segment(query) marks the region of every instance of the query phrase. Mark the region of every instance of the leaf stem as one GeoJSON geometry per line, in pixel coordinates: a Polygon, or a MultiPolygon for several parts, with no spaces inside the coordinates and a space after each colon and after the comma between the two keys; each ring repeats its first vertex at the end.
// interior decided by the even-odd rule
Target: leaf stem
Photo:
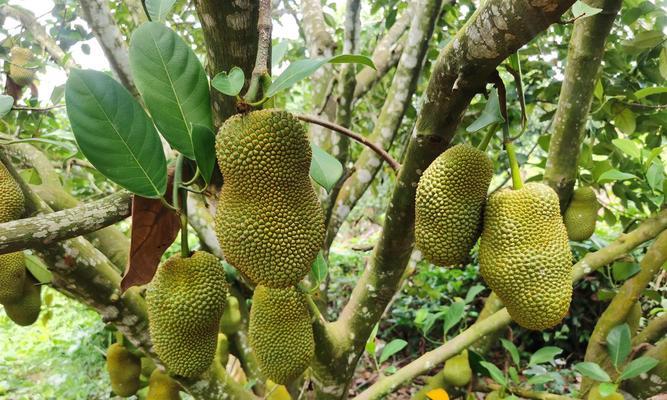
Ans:
{"type": "Polygon", "coordinates": [[[505,149],[508,155],[512,178],[513,188],[515,190],[521,189],[523,187],[523,183],[520,175],[520,171],[518,162],[516,156],[516,154],[513,143],[510,141],[505,141],[504,143],[505,149]]]}
{"type": "Polygon", "coordinates": [[[268,73],[269,63],[269,57],[271,42],[271,33],[272,29],[271,14],[271,0],[259,0],[259,14],[257,27],[258,33],[257,53],[254,67],[248,89],[244,97],[245,101],[252,105],[252,102],[257,101],[261,87],[261,76],[268,73]]]}

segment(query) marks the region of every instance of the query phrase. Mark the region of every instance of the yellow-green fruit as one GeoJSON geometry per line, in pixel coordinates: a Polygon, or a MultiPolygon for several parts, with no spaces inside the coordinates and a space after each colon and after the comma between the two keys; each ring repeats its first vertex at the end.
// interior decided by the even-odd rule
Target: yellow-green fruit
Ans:
{"type": "Polygon", "coordinates": [[[20,218],[24,212],[25,208],[25,202],[23,193],[20,187],[3,164],[0,162],[0,223],[11,221],[20,218]]]}
{"type": "Polygon", "coordinates": [[[289,393],[285,386],[277,384],[269,379],[267,379],[266,384],[266,392],[269,394],[264,398],[267,400],[293,400],[289,393]]]}
{"type": "Polygon", "coordinates": [[[563,216],[569,239],[575,241],[580,241],[585,240],[591,237],[595,230],[597,215],[600,205],[597,200],[595,192],[589,187],[580,187],[573,192],[571,201],[563,216]]]}
{"type": "Polygon", "coordinates": [[[219,333],[218,335],[216,351],[215,360],[223,369],[226,368],[229,358],[229,342],[227,336],[223,333],[219,333]]]}
{"type": "Polygon", "coordinates": [[[216,140],[216,152],[218,164],[225,180],[220,194],[216,218],[216,232],[227,261],[255,284],[271,287],[285,288],[296,284],[308,273],[323,241],[324,235],[324,215],[309,177],[309,171],[312,153],[304,128],[292,114],[277,110],[262,110],[232,116],[221,127],[216,140]]]}
{"type": "Polygon", "coordinates": [[[491,391],[485,398],[485,400],[501,400],[505,398],[502,396],[501,396],[500,392],[496,391],[491,391]]]}
{"type": "Polygon", "coordinates": [[[442,372],[444,381],[452,386],[461,387],[466,386],[470,381],[472,377],[472,371],[469,365],[467,349],[462,352],[462,353],[447,360],[442,372]]]}
{"type": "Polygon", "coordinates": [[[18,301],[21,297],[23,293],[26,276],[25,259],[22,251],[0,255],[0,303],[4,304],[18,301]]]}
{"type": "Polygon", "coordinates": [[[146,400],[180,400],[179,390],[180,392],[180,384],[163,372],[156,368],[152,373],[149,379],[149,388],[146,400]]]}
{"type": "Polygon", "coordinates": [[[134,395],[139,388],[140,384],[141,366],[141,362],[140,358],[133,354],[119,343],[114,343],[108,348],[107,353],[106,366],[108,371],[113,392],[119,396],[124,397],[128,397],[134,395]]]}
{"type": "Polygon", "coordinates": [[[4,306],[7,316],[14,321],[17,325],[26,326],[33,324],[38,319],[41,308],[41,287],[35,279],[31,275],[27,275],[24,281],[23,294],[17,301],[10,303],[5,303],[4,306]]]}
{"type": "Polygon", "coordinates": [[[616,392],[613,393],[607,396],[602,396],[599,392],[599,386],[597,385],[591,389],[587,398],[589,400],[622,400],[625,398],[620,393],[616,392]]]}
{"type": "Polygon", "coordinates": [[[637,332],[640,326],[640,321],[642,316],[642,312],[641,303],[637,300],[632,306],[626,318],[626,322],[630,329],[631,335],[634,336],[637,332]]]}
{"type": "Polygon", "coordinates": [[[512,319],[525,328],[536,330],[543,330],[558,324],[567,313],[572,295],[572,257],[565,228],[560,213],[558,196],[549,186],[539,183],[528,183],[519,190],[503,189],[490,196],[485,208],[484,223],[479,252],[481,276],[504,303],[512,319]]]}
{"type": "Polygon", "coordinates": [[[150,334],[156,353],[172,374],[194,378],[209,368],[215,354],[219,321],[224,308],[228,289],[224,270],[215,256],[205,252],[197,251],[188,259],[176,254],[160,266],[147,290],[146,297],[150,334]]]}
{"type": "Polygon", "coordinates": [[[17,47],[13,47],[10,52],[10,66],[9,75],[16,84],[20,86],[26,86],[31,84],[35,76],[35,72],[36,71],[22,67],[34,60],[34,54],[28,49],[17,47]]]}
{"type": "Polygon", "coordinates": [[[227,299],[227,303],[220,321],[220,331],[228,335],[234,334],[241,328],[242,322],[238,299],[235,297],[230,295],[227,299]]]}
{"type": "Polygon", "coordinates": [[[417,247],[428,261],[434,264],[443,266],[460,265],[466,261],[472,248],[480,235],[483,209],[493,171],[492,163],[485,153],[467,144],[459,144],[442,153],[425,171],[420,180],[416,191],[415,228],[415,239],[417,247]]]}
{"type": "Polygon", "coordinates": [[[314,355],[314,339],[310,316],[304,294],[293,288],[282,289],[257,286],[253,296],[253,302],[250,313],[249,330],[249,342],[256,355],[261,372],[268,378],[279,384],[285,384],[300,376],[310,363],[314,355]]]}
{"type": "Polygon", "coordinates": [[[148,378],[156,368],[156,366],[153,360],[148,357],[142,357],[141,360],[141,373],[144,377],[148,378]]]}

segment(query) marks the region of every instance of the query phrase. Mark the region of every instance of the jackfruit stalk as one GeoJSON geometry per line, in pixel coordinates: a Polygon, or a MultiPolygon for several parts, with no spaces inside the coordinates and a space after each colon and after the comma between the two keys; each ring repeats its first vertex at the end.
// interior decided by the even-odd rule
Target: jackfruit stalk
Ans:
{"type": "Polygon", "coordinates": [[[580,187],[573,192],[571,201],[566,210],[563,216],[569,239],[575,241],[582,241],[591,237],[595,230],[597,215],[600,205],[597,200],[595,192],[589,187],[580,187]]]}
{"type": "Polygon", "coordinates": [[[220,330],[227,335],[235,334],[241,328],[242,324],[242,319],[239,307],[239,303],[237,298],[231,295],[227,298],[227,302],[220,321],[220,330]]]}
{"type": "Polygon", "coordinates": [[[27,86],[31,84],[35,77],[35,71],[32,69],[24,68],[24,66],[34,60],[34,54],[28,49],[17,47],[13,47],[10,51],[10,64],[9,75],[16,84],[20,86],[27,86]]]}
{"type": "Polygon", "coordinates": [[[16,220],[22,216],[25,210],[25,201],[23,193],[19,185],[13,178],[5,166],[0,162],[0,223],[16,220]]]}
{"type": "Polygon", "coordinates": [[[18,325],[23,326],[28,326],[33,324],[38,319],[41,308],[41,287],[35,279],[30,274],[26,274],[24,281],[23,293],[19,299],[13,302],[4,304],[5,311],[8,317],[18,325]]]}
{"type": "Polygon", "coordinates": [[[151,374],[149,381],[149,387],[146,400],[180,400],[180,386],[177,381],[176,381],[163,372],[156,368],[151,374]]]}
{"type": "Polygon", "coordinates": [[[115,343],[108,347],[107,354],[106,365],[110,380],[113,392],[119,396],[124,397],[128,397],[134,395],[140,387],[141,363],[141,358],[133,354],[120,343],[115,343]]]}
{"type": "Polygon", "coordinates": [[[472,378],[472,371],[469,365],[468,355],[468,351],[464,350],[463,352],[447,360],[442,371],[443,379],[447,384],[458,387],[466,386],[472,378]]]}
{"type": "Polygon", "coordinates": [[[24,286],[26,278],[26,272],[25,261],[23,252],[14,252],[0,255],[0,303],[4,304],[18,301],[22,297],[24,290],[24,286]]]}

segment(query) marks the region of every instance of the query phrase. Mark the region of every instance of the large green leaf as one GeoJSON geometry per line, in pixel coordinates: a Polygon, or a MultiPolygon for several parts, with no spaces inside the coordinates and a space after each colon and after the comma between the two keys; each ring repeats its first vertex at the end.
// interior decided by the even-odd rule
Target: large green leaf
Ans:
{"type": "Polygon", "coordinates": [[[649,357],[639,357],[628,364],[623,371],[618,380],[624,380],[633,378],[651,370],[659,363],[656,359],[649,357]]]}
{"type": "Polygon", "coordinates": [[[198,124],[194,124],[192,128],[192,136],[193,148],[195,156],[200,173],[206,184],[209,184],[215,165],[215,135],[208,127],[198,124]]]}
{"type": "Polygon", "coordinates": [[[599,382],[609,382],[612,380],[609,376],[597,363],[591,362],[582,362],[575,365],[573,368],[583,375],[599,382]]]}
{"type": "Polygon", "coordinates": [[[190,159],[195,159],[191,139],[191,125],[198,124],[212,129],[208,80],[200,62],[188,44],[181,39],[176,32],[158,22],[146,22],[133,33],[130,46],[130,64],[135,82],[158,128],[167,141],[177,150],[190,159]]]}
{"type": "Polygon", "coordinates": [[[341,176],[343,172],[343,167],[339,160],[334,157],[319,147],[311,143],[312,155],[310,170],[310,175],[317,183],[328,191],[330,191],[341,176]]]}
{"type": "Polygon", "coordinates": [[[166,161],[158,134],[151,121],[139,104],[128,91],[112,78],[101,72],[90,70],[72,70],[66,86],[66,101],[67,111],[74,135],[81,150],[91,163],[106,177],[136,194],[150,198],[159,198],[165,193],[167,184],[166,161]]]}
{"type": "Polygon", "coordinates": [[[555,356],[562,353],[563,350],[557,347],[551,346],[548,346],[541,348],[534,353],[531,357],[529,361],[529,365],[536,365],[548,362],[552,362],[555,356]]]}
{"type": "Polygon", "coordinates": [[[0,95],[0,118],[4,117],[6,114],[10,112],[12,108],[14,103],[14,99],[12,96],[4,95],[0,95]]]}
{"type": "Polygon", "coordinates": [[[625,323],[613,328],[607,336],[607,348],[609,356],[614,366],[618,368],[626,359],[630,353],[631,349],[631,337],[629,325],[625,323]]]}
{"type": "Polygon", "coordinates": [[[152,21],[161,21],[165,19],[167,15],[171,10],[176,0],[145,0],[145,6],[148,13],[152,21]]]}

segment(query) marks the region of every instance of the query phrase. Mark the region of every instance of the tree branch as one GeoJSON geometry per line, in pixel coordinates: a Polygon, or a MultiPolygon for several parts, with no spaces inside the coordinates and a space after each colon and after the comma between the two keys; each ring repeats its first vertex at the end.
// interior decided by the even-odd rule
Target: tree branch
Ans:
{"type": "Polygon", "coordinates": [[[661,315],[654,318],[648,322],[646,327],[633,338],[633,346],[637,346],[644,343],[650,343],[654,342],[667,334],[667,312],[663,312],[661,315]]]}
{"type": "Polygon", "coordinates": [[[255,63],[248,89],[244,99],[250,102],[254,102],[259,101],[261,77],[266,74],[269,74],[269,70],[270,62],[269,57],[271,49],[271,33],[272,29],[271,14],[271,0],[259,0],[259,13],[257,29],[258,31],[258,38],[257,53],[255,63]]]}
{"type": "MultiPolygon", "coordinates": [[[[507,389],[507,392],[517,395],[523,398],[541,400],[575,400],[575,398],[551,393],[543,391],[535,391],[520,387],[516,387],[512,386],[507,389]]],[[[494,382],[489,382],[487,383],[480,383],[474,386],[474,391],[482,391],[489,392],[502,389],[500,385],[494,382]]]]}

